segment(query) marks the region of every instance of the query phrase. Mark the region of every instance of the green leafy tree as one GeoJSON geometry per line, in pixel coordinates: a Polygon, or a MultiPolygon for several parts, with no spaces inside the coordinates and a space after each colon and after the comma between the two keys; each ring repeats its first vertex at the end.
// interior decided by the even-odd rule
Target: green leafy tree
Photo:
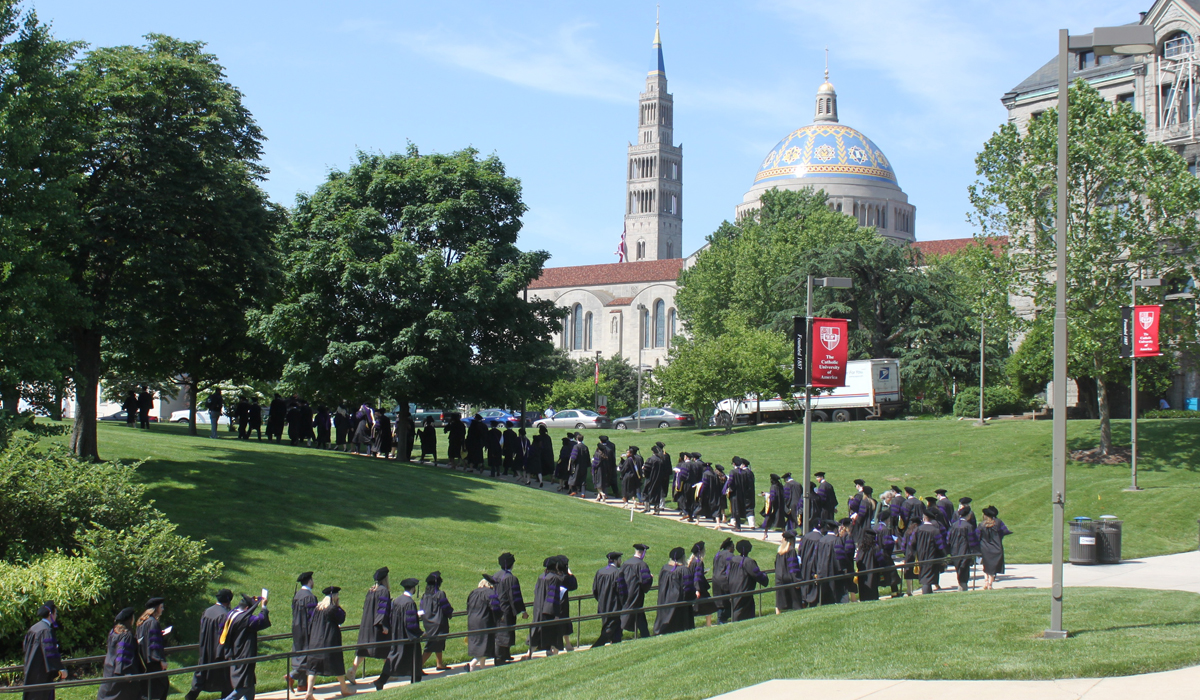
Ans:
{"type": "Polygon", "coordinates": [[[325,401],[341,396],[388,397],[400,404],[451,405],[456,402],[516,406],[524,399],[539,395],[556,377],[555,351],[550,339],[561,314],[549,300],[523,301],[521,292],[540,275],[547,253],[518,251],[516,241],[525,207],[521,201],[519,181],[506,175],[503,165],[495,156],[481,159],[472,148],[449,154],[421,155],[411,144],[406,154],[381,155],[361,153],[348,172],[335,172],[310,196],[301,196],[279,242],[283,257],[282,299],[258,321],[261,334],[284,355],[283,383],[291,389],[325,401]]]}
{"type": "Polygon", "coordinates": [[[203,307],[216,291],[207,282],[240,285],[242,280],[220,279],[221,274],[248,274],[247,285],[257,282],[236,257],[257,256],[268,249],[270,232],[265,198],[255,184],[265,171],[258,165],[263,137],[236,89],[227,82],[215,56],[203,52],[203,44],[151,34],[145,46],[96,49],[79,62],[71,77],[82,106],[77,111],[84,133],[76,201],[81,224],[67,239],[56,241],[70,270],[69,280],[81,306],[81,319],[70,326],[77,411],[71,439],[72,450],[79,456],[96,458],[96,398],[108,355],[126,371],[138,368],[151,376],[169,376],[178,353],[195,341],[195,326],[215,322],[203,307]],[[194,304],[202,311],[194,318],[185,311],[194,304]]]}
{"type": "Polygon", "coordinates": [[[761,328],[770,324],[778,310],[774,297],[774,288],[778,281],[793,271],[795,265],[805,252],[849,241],[869,241],[875,237],[874,229],[859,227],[855,218],[830,210],[824,191],[787,191],[771,190],[763,193],[761,209],[735,223],[725,222],[707,238],[708,246],[699,256],[695,265],[681,273],[676,301],[680,317],[694,337],[716,337],[736,327],[761,328]]]}
{"type": "MultiPolygon", "coordinates": [[[[1068,202],[1068,300],[1069,376],[1094,378],[1101,425],[1099,450],[1106,454],[1112,449],[1110,385],[1128,371],[1128,361],[1118,357],[1120,306],[1128,303],[1132,278],[1139,275],[1165,277],[1196,276],[1200,183],[1188,173],[1184,160],[1168,145],[1146,143],[1143,117],[1125,104],[1112,104],[1081,80],[1070,87],[1068,202]]],[[[979,180],[969,189],[973,210],[969,216],[985,235],[1009,235],[1013,274],[1007,292],[1030,298],[1043,315],[1053,315],[1056,257],[1054,237],[1057,193],[1057,112],[1050,109],[1021,133],[1014,124],[1004,124],[988,141],[976,159],[979,180]]],[[[1168,348],[1181,345],[1180,337],[1163,336],[1168,348]]]]}

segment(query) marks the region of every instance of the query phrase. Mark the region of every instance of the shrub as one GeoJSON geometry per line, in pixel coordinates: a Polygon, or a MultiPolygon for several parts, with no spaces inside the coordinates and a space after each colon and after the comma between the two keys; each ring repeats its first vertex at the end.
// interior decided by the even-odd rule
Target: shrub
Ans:
{"type": "Polygon", "coordinates": [[[1195,419],[1200,419],[1200,411],[1185,410],[1179,409],[1157,409],[1144,412],[1142,418],[1172,418],[1195,419]]]}
{"type": "Polygon", "coordinates": [[[65,623],[58,634],[60,645],[66,650],[87,650],[99,645],[111,623],[112,610],[102,603],[107,597],[110,581],[102,569],[89,558],[50,552],[25,565],[17,565],[0,562],[0,638],[6,641],[0,651],[0,658],[13,658],[19,654],[20,642],[26,629],[34,622],[37,610],[45,601],[51,600],[55,602],[65,623]]]}
{"type": "MultiPolygon", "coordinates": [[[[1029,409],[1029,402],[1021,396],[1015,389],[1005,386],[985,387],[984,402],[984,411],[986,416],[994,416],[1004,414],[1019,414],[1029,409]]],[[[954,415],[960,417],[967,417],[978,416],[979,410],[979,388],[973,387],[959,391],[954,403],[954,415]]]]}

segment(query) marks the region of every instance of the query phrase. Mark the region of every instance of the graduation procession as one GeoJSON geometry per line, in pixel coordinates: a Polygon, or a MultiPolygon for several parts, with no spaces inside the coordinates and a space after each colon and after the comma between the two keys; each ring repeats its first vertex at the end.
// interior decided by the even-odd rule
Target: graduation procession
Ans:
{"type": "MultiPolygon", "coordinates": [[[[397,682],[501,666],[540,657],[806,609],[969,589],[980,567],[985,590],[1004,572],[1004,538],[1010,533],[993,505],[982,509],[978,518],[968,495],[953,501],[945,488],[921,497],[915,487],[888,486],[880,495],[862,479],[853,480],[852,495],[840,504],[825,472],[817,472],[807,491],[809,513],[805,518],[805,490],[790,474],[768,475],[769,490],[756,494],[757,481],[749,460],[734,456],[731,470],[704,461],[701,453],[681,453],[674,466],[663,442],[655,442],[644,461],[634,445],[616,459],[614,447],[603,436],[592,454],[578,434],[572,436],[562,492],[651,515],[729,530],[720,542],[684,542],[664,552],[638,541],[625,550],[595,554],[578,574],[565,554],[549,554],[536,567],[507,551],[458,588],[473,586],[464,599],[449,595],[440,570],[396,579],[387,565],[375,570],[370,581],[326,581],[318,568],[296,575],[289,632],[260,638],[272,626],[266,588],[257,596],[220,589],[197,622],[196,665],[185,700],[211,693],[224,700],[254,700],[259,662],[286,656],[286,696],[315,700],[318,684],[336,681],[336,693],[344,697],[397,682]],[[290,643],[285,653],[262,657],[259,643],[276,637],[290,643]],[[466,644],[466,663],[447,663],[447,643],[466,644]],[[590,498],[580,471],[595,479],[596,495],[590,498]],[[599,629],[595,637],[581,638],[584,621],[599,629]],[[348,609],[359,610],[359,624],[347,627],[348,609]],[[379,672],[364,689],[368,662],[379,672]],[[594,615],[580,607],[585,600],[595,603],[594,615]]],[[[168,674],[141,676],[167,670],[174,627],[163,623],[169,601],[155,596],[138,608],[128,607],[116,614],[107,637],[97,700],[165,700],[171,688],[168,674]]],[[[54,700],[54,681],[68,679],[68,662],[59,651],[56,632],[64,625],[53,602],[45,602],[24,639],[24,675],[26,700],[54,700]]]]}

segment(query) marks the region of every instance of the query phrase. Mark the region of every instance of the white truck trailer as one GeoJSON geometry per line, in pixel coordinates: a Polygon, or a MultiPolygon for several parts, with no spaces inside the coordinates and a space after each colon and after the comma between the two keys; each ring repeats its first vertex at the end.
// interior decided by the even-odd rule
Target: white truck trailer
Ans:
{"type": "MultiPolygon", "coordinates": [[[[872,359],[868,360],[851,361],[847,363],[846,386],[833,389],[831,393],[813,394],[813,421],[821,422],[831,420],[838,422],[854,420],[882,418],[901,410],[904,404],[901,389],[898,359],[872,359]]],[[[727,399],[718,403],[714,413],[714,422],[718,425],[728,425],[731,420],[737,423],[783,422],[802,419],[804,408],[804,394],[802,390],[789,398],[748,396],[741,399],[727,399]]]]}

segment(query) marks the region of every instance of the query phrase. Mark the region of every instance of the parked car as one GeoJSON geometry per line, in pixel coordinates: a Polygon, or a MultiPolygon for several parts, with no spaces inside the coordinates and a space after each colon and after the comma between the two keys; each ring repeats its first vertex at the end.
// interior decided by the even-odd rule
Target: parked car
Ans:
{"type": "MultiPolygon", "coordinates": [[[[187,423],[189,419],[189,409],[185,409],[172,412],[169,420],[174,423],[187,423]]],[[[196,414],[196,425],[208,425],[211,423],[209,411],[198,408],[196,414]]],[[[230,417],[226,415],[221,415],[218,420],[218,425],[230,425],[230,417]]]]}
{"type": "MultiPolygon", "coordinates": [[[[106,416],[99,417],[98,420],[105,421],[126,422],[127,418],[127,413],[125,410],[121,410],[106,416]]],[[[149,422],[158,422],[158,417],[153,415],[149,417],[149,422]]]]}
{"type": "Polygon", "coordinates": [[[671,408],[659,407],[643,408],[631,415],[614,419],[613,424],[616,429],[623,430],[630,428],[663,428],[687,426],[694,426],[696,423],[693,414],[681,412],[671,408]]]}
{"type": "Polygon", "coordinates": [[[583,429],[588,428],[606,428],[611,426],[611,420],[593,411],[584,409],[571,409],[557,412],[552,417],[540,419],[534,423],[535,428],[544,424],[549,428],[583,429]]]}
{"type": "MultiPolygon", "coordinates": [[[[485,425],[489,425],[493,422],[499,423],[509,427],[518,427],[520,424],[520,420],[517,416],[502,409],[485,409],[474,412],[480,415],[485,425]]],[[[463,411],[462,421],[469,426],[473,420],[475,414],[463,411]]]]}
{"type": "MultiPolygon", "coordinates": [[[[433,418],[435,427],[443,427],[445,424],[445,415],[450,412],[439,409],[432,409],[419,406],[413,403],[409,403],[409,412],[418,428],[423,426],[425,419],[431,417],[433,418]]],[[[384,413],[389,419],[394,422],[400,411],[400,406],[393,406],[391,410],[384,413]]]]}

